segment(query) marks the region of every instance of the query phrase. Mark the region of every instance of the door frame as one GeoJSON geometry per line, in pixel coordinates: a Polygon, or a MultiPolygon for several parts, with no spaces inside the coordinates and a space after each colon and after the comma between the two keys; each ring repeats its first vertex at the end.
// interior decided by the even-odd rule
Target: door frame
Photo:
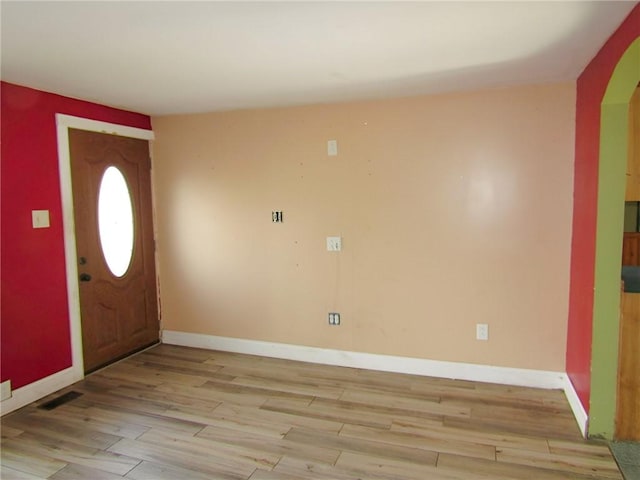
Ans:
{"type": "MultiPolygon", "coordinates": [[[[73,381],[81,380],[84,376],[84,369],[78,271],[73,200],[71,169],[71,158],[69,146],[69,128],[77,129],[151,141],[155,138],[153,131],[139,128],[99,121],[57,113],[55,117],[56,123],[60,184],[66,272],[70,330],[70,337],[72,360],[73,381]]],[[[158,273],[156,259],[156,282],[158,273]]],[[[152,206],[154,205],[152,193],[152,206]]]]}

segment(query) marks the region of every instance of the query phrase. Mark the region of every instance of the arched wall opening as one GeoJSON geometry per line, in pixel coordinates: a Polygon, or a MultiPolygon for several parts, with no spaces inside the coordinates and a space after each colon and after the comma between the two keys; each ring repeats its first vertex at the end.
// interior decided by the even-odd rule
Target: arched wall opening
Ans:
{"type": "Polygon", "coordinates": [[[588,436],[612,438],[614,433],[617,382],[621,263],[628,138],[629,104],[633,92],[640,81],[640,38],[636,38],[627,49],[617,64],[609,81],[601,106],[596,242],[591,371],[591,386],[588,436]]]}

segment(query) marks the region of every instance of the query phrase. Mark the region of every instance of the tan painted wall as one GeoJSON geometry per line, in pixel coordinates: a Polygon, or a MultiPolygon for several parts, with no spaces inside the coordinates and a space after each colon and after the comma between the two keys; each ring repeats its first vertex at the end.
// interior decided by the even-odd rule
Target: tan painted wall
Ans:
{"type": "Polygon", "coordinates": [[[567,312],[574,136],[575,86],[570,83],[370,102],[161,117],[151,119],[157,137],[153,147],[163,325],[164,329],[356,351],[526,368],[564,371],[567,312]],[[325,237],[331,235],[343,236],[343,252],[327,252],[325,237]],[[489,342],[475,341],[475,323],[490,324],[489,342]],[[326,323],[329,310],[342,313],[342,326],[332,327],[326,323]],[[328,139],[338,139],[339,156],[327,157],[328,139]],[[271,210],[284,211],[284,224],[271,223],[271,210]]]}

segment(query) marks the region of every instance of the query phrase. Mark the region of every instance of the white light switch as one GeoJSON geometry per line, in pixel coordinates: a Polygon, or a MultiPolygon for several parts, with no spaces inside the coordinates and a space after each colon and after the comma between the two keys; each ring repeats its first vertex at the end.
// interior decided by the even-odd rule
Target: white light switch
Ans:
{"type": "Polygon", "coordinates": [[[332,236],[326,238],[327,244],[327,251],[341,251],[341,237],[339,236],[332,236]]]}
{"type": "Polygon", "coordinates": [[[338,154],[338,149],[337,140],[329,140],[327,143],[327,150],[328,156],[337,156],[338,154]]]}
{"type": "Polygon", "coordinates": [[[32,210],[32,224],[33,228],[46,228],[50,227],[50,219],[49,210],[32,210]]]}

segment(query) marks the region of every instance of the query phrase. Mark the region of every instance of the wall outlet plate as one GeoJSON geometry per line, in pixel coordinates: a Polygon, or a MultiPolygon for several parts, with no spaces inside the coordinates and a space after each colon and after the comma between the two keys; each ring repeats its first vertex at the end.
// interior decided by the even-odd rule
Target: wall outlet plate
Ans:
{"type": "Polygon", "coordinates": [[[336,312],[329,312],[328,315],[328,323],[331,325],[336,325],[334,326],[340,325],[340,314],[336,312]]]}
{"type": "Polygon", "coordinates": [[[0,383],[0,401],[3,401],[12,397],[11,381],[7,379],[7,381],[0,383]]]}
{"type": "Polygon", "coordinates": [[[488,340],[489,334],[489,329],[488,324],[477,324],[476,327],[476,339],[479,340],[484,340],[484,341],[488,340]]]}
{"type": "Polygon", "coordinates": [[[328,156],[337,156],[338,154],[338,149],[337,140],[328,140],[327,145],[327,152],[328,156]]]}
{"type": "Polygon", "coordinates": [[[339,236],[331,236],[326,238],[327,250],[328,251],[341,251],[341,237],[339,236]]]}

